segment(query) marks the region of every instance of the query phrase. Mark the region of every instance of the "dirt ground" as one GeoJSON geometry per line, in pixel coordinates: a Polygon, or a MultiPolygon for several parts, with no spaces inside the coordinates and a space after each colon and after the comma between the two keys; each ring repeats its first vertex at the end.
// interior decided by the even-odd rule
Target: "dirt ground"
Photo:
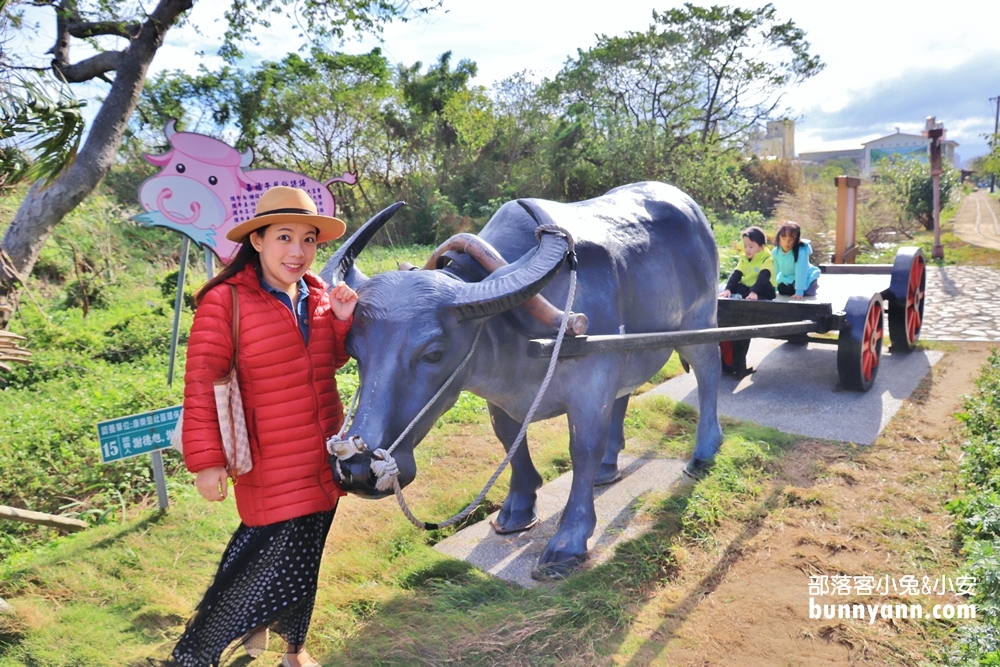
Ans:
{"type": "MultiPolygon", "coordinates": [[[[934,652],[950,644],[950,636],[962,621],[825,619],[810,618],[810,575],[872,576],[877,580],[900,580],[903,576],[955,578],[961,562],[945,503],[956,495],[956,475],[961,454],[959,422],[955,417],[989,353],[989,344],[953,344],[871,448],[857,448],[840,443],[804,442],[780,459],[773,487],[765,490],[758,521],[728,526],[711,549],[690,549],[680,567],[680,580],[662,591],[642,612],[631,633],[632,644],[641,648],[613,661],[620,665],[723,666],[860,665],[935,665],[934,652]]],[[[816,604],[921,604],[927,612],[936,604],[961,604],[966,601],[951,593],[914,596],[894,592],[815,597],[816,604]]]]}

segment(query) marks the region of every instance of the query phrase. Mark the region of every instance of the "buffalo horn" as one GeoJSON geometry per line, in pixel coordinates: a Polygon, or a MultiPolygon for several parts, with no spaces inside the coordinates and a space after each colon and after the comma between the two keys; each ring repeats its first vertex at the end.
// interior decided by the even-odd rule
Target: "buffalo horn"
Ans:
{"type": "MultiPolygon", "coordinates": [[[[451,251],[461,252],[475,259],[484,269],[491,273],[507,265],[506,260],[486,241],[472,234],[462,233],[452,237],[439,246],[425,264],[423,269],[428,270],[442,268],[444,253],[451,251]]],[[[542,294],[537,294],[524,301],[523,306],[536,320],[549,327],[558,329],[563,320],[564,312],[552,304],[542,294]]],[[[582,335],[586,333],[589,323],[587,317],[581,313],[570,313],[566,326],[570,335],[582,335]]]]}
{"type": "Polygon", "coordinates": [[[350,286],[355,287],[357,283],[363,282],[367,279],[361,272],[354,269],[354,261],[374,236],[391,218],[398,209],[403,206],[406,202],[396,202],[375,215],[353,234],[328,261],[321,272],[321,276],[329,285],[334,286],[341,281],[347,281],[350,286]],[[348,280],[349,274],[353,273],[352,280],[348,280]]]}
{"type": "MultiPolygon", "coordinates": [[[[487,317],[501,313],[519,305],[542,290],[560,269],[570,247],[571,239],[567,233],[551,229],[549,233],[542,234],[539,245],[524,265],[512,272],[495,279],[488,278],[479,283],[463,284],[458,289],[456,300],[453,304],[461,319],[487,317]]],[[[528,200],[517,201],[537,221],[548,226],[552,218],[538,209],[537,203],[528,200]]]]}

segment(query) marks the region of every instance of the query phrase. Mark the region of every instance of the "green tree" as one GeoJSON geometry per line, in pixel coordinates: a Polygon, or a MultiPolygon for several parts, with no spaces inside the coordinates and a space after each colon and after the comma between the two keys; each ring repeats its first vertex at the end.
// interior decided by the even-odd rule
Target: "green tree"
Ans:
{"type": "Polygon", "coordinates": [[[819,57],[810,53],[804,31],[791,20],[781,22],[773,5],[769,3],[758,9],[751,10],[715,5],[706,9],[686,2],[683,8],[653,13],[656,24],[670,40],[683,44],[685,56],[680,65],[691,68],[699,95],[695,117],[703,141],[714,135],[723,141],[744,133],[761,120],[771,117],[779,107],[784,90],[819,73],[824,66],[819,57]]]}
{"type": "Polygon", "coordinates": [[[84,104],[73,98],[65,86],[44,72],[16,70],[7,48],[11,29],[19,25],[18,17],[9,11],[8,0],[0,0],[0,191],[13,187],[22,181],[37,178],[49,182],[73,159],[78,148],[84,125],[80,109],[84,104]]]}
{"type": "MultiPolygon", "coordinates": [[[[917,221],[927,230],[933,230],[933,181],[928,164],[920,160],[898,155],[891,155],[876,164],[876,178],[881,188],[887,191],[906,218],[917,221]]],[[[942,208],[949,202],[953,191],[958,184],[959,174],[957,170],[945,164],[944,172],[939,179],[939,203],[942,208]]]]}
{"type": "MultiPolygon", "coordinates": [[[[0,328],[5,326],[18,301],[18,277],[30,274],[41,248],[59,221],[97,187],[114,163],[131,116],[139,100],[150,63],[173,25],[186,19],[196,0],[160,0],[148,7],[142,3],[123,0],[7,0],[6,15],[13,18],[13,25],[23,26],[23,7],[29,5],[49,11],[57,33],[50,64],[34,63],[38,69],[51,69],[59,78],[71,84],[97,80],[105,81],[109,86],[77,157],[50,184],[36,183],[28,193],[0,243],[0,249],[7,255],[9,267],[0,272],[0,328]],[[74,42],[85,42],[98,52],[72,63],[70,55],[74,42]]],[[[268,28],[274,15],[294,13],[307,33],[314,38],[342,38],[347,30],[378,32],[389,21],[405,19],[438,6],[441,0],[247,0],[233,3],[226,12],[227,30],[221,53],[232,61],[240,56],[240,44],[254,40],[254,31],[268,28]]]]}
{"type": "Polygon", "coordinates": [[[594,48],[578,51],[547,88],[563,111],[551,153],[552,171],[568,197],[593,196],[613,185],[644,179],[667,180],[685,189],[702,204],[719,212],[739,205],[747,188],[746,176],[741,172],[738,139],[759,121],[775,113],[785,89],[817,73],[823,66],[818,57],[810,54],[804,33],[791,21],[780,22],[772,5],[753,10],[714,6],[706,9],[685,3],[684,8],[653,14],[654,23],[644,32],[630,32],[620,37],[599,36],[594,48]]]}
{"type": "Polygon", "coordinates": [[[975,168],[976,172],[985,176],[991,180],[991,189],[995,187],[995,183],[1000,182],[1000,134],[985,135],[991,147],[990,152],[977,161],[975,168]]]}

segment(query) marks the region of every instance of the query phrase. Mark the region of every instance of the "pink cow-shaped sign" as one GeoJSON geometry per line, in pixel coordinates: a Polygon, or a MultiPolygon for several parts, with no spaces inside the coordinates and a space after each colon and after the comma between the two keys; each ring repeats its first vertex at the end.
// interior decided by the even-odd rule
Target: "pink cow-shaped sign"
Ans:
{"type": "Polygon", "coordinates": [[[347,173],[323,183],[298,173],[274,169],[244,170],[252,163],[253,155],[249,149],[243,153],[217,139],[196,133],[175,131],[175,120],[169,120],[164,129],[171,148],[163,155],[145,154],[146,161],[162,169],[156,174],[144,181],[139,192],[140,203],[146,212],[135,216],[136,221],[146,226],[163,226],[182,233],[201,246],[210,248],[223,263],[228,263],[237,252],[239,245],[225,238],[229,230],[253,216],[257,200],[264,191],[276,185],[285,185],[304,189],[315,202],[319,215],[336,215],[335,199],[327,187],[331,182],[343,182],[353,186],[357,181],[357,174],[347,173]]]}

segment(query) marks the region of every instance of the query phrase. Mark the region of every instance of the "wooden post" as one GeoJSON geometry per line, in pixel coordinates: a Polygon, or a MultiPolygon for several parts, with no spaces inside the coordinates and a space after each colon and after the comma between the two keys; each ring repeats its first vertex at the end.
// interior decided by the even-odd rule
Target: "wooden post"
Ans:
{"type": "Polygon", "coordinates": [[[49,526],[73,532],[88,528],[90,526],[84,521],[65,517],[4,506],[0,505],[0,518],[7,518],[23,522],[49,526]]]}
{"type": "Polygon", "coordinates": [[[833,259],[833,264],[853,264],[858,251],[856,239],[857,190],[860,185],[860,178],[841,175],[835,178],[835,184],[838,190],[837,202],[836,234],[835,251],[833,259]]]}
{"type": "Polygon", "coordinates": [[[926,118],[925,129],[922,134],[930,139],[929,153],[930,157],[930,173],[932,177],[932,205],[933,225],[935,238],[932,250],[932,259],[944,259],[944,251],[940,239],[940,176],[943,172],[941,158],[941,143],[945,134],[943,123],[937,122],[935,117],[931,116],[926,118]]]}

